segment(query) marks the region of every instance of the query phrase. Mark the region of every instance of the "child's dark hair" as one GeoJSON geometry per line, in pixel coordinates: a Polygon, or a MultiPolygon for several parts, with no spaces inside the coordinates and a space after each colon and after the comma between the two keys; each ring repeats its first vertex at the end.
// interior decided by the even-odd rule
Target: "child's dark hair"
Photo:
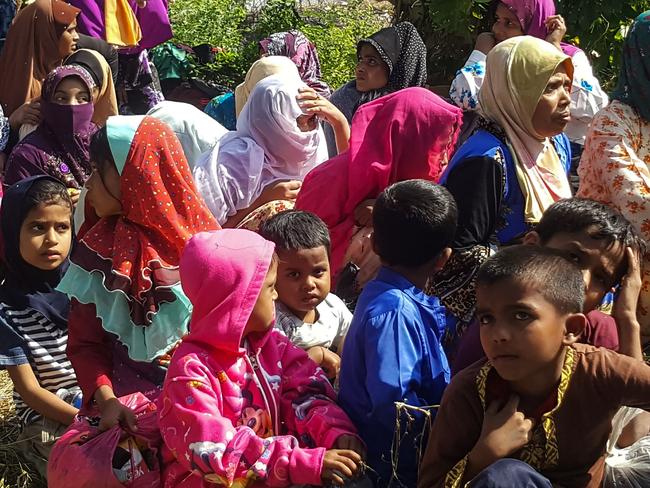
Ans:
{"type": "Polygon", "coordinates": [[[69,194],[66,187],[61,183],[49,178],[42,178],[33,183],[31,187],[25,195],[24,215],[22,217],[24,220],[25,215],[34,208],[41,205],[61,204],[68,207],[72,214],[73,205],[69,194]]]}
{"type": "Polygon", "coordinates": [[[585,285],[581,270],[560,251],[539,246],[518,245],[504,248],[490,258],[479,268],[476,281],[477,287],[484,286],[489,286],[503,280],[510,279],[520,284],[533,287],[537,291],[563,314],[582,312],[585,295],[585,285]]]}
{"type": "Polygon", "coordinates": [[[92,136],[89,148],[90,156],[91,161],[96,164],[99,171],[101,174],[105,169],[107,164],[114,164],[114,158],[110,147],[106,125],[100,129],[92,136]]]}
{"type": "Polygon", "coordinates": [[[385,189],[376,200],[373,210],[374,242],[376,252],[386,264],[409,267],[421,266],[432,260],[450,245],[455,234],[457,222],[457,207],[452,195],[443,187],[424,180],[409,180],[396,183],[385,189]]]}
{"type": "Polygon", "coordinates": [[[566,233],[587,232],[592,239],[604,240],[609,248],[618,243],[636,250],[642,255],[646,252],[646,243],[629,221],[615,209],[605,204],[590,199],[578,198],[571,198],[558,201],[550,206],[544,213],[539,223],[535,229],[539,236],[542,244],[546,243],[554,236],[560,233],[566,233]]]}
{"type": "Polygon", "coordinates": [[[277,214],[264,223],[259,230],[260,235],[266,239],[275,243],[276,249],[281,251],[311,249],[324,246],[329,254],[330,248],[330,238],[327,226],[319,217],[312,213],[304,211],[294,210],[288,210],[277,214]]]}

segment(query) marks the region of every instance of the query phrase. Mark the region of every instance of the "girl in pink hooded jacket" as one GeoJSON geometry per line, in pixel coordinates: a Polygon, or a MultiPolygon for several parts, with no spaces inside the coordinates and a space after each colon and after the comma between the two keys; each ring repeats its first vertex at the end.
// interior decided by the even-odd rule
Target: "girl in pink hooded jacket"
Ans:
{"type": "Polygon", "coordinates": [[[189,333],[173,356],[159,401],[160,426],[166,449],[165,487],[248,486],[267,486],[282,487],[301,484],[318,485],[328,482],[340,484],[360,473],[362,445],[350,420],[335,402],[335,394],[322,370],[300,349],[292,345],[284,335],[273,328],[277,264],[272,243],[249,231],[229,229],[198,234],[188,243],[180,262],[180,272],[183,289],[194,306],[189,333]]]}

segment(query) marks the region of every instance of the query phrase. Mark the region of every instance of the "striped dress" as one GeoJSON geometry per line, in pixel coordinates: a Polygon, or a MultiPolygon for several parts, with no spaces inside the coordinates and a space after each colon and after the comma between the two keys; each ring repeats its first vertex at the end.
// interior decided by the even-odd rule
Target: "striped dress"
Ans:
{"type": "MultiPolygon", "coordinates": [[[[19,309],[10,306],[4,303],[0,303],[0,327],[9,327],[22,337],[24,342],[21,346],[2,350],[4,345],[0,345],[0,367],[16,366],[29,363],[41,387],[64,398],[66,393],[77,389],[77,380],[72,366],[66,355],[66,350],[68,337],[67,330],[62,330],[37,311],[31,308],[19,309]]],[[[25,404],[18,393],[14,391],[13,397],[16,407],[16,413],[22,424],[29,424],[40,418],[39,414],[25,404]]]]}

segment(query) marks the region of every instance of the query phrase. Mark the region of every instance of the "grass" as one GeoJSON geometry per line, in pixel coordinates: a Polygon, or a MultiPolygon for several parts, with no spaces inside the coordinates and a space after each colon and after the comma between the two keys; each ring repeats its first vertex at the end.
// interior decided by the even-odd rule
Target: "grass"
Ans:
{"type": "Polygon", "coordinates": [[[46,488],[47,484],[18,454],[15,448],[15,442],[20,432],[19,425],[15,416],[13,400],[12,399],[13,385],[6,371],[0,371],[0,488],[46,488]]]}

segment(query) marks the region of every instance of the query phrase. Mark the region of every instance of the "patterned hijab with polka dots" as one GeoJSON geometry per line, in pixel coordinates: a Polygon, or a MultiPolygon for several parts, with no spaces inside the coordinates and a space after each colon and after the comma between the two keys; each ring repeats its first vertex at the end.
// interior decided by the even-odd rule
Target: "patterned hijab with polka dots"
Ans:
{"type": "Polygon", "coordinates": [[[387,65],[389,69],[388,90],[395,91],[410,87],[421,87],[425,85],[427,78],[427,53],[425,45],[415,27],[409,22],[401,22],[393,26],[383,29],[366,39],[359,41],[357,48],[358,53],[363,43],[372,45],[377,51],[382,59],[387,65]]]}
{"type": "Polygon", "coordinates": [[[172,130],[164,123],[152,117],[117,116],[108,118],[107,131],[111,153],[120,176],[122,214],[100,219],[82,238],[71,259],[71,269],[60,287],[67,293],[81,302],[95,304],[104,329],[117,335],[128,348],[130,356],[136,360],[153,360],[183,335],[191,308],[180,287],[178,264],[186,242],[196,233],[220,229],[197,190],[180,143],[172,130]],[[158,321],[160,326],[143,339],[142,327],[153,329],[158,321]]]}

